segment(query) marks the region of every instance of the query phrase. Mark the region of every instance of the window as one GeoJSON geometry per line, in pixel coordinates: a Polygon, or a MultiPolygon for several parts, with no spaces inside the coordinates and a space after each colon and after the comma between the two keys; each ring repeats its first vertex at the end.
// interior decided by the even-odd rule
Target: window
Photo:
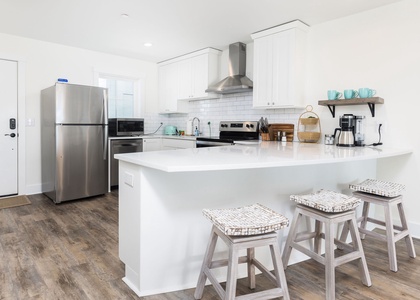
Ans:
{"type": "Polygon", "coordinates": [[[98,86],[108,88],[108,118],[127,118],[136,117],[140,115],[139,106],[140,108],[139,90],[138,92],[139,81],[137,80],[126,78],[119,78],[114,76],[99,74],[98,79],[98,86]]]}

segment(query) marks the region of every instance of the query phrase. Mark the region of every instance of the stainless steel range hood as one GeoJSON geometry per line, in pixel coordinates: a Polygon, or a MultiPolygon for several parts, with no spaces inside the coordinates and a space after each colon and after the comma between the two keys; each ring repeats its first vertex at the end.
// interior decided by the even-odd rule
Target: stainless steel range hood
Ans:
{"type": "Polygon", "coordinates": [[[248,92],[252,91],[253,87],[253,83],[250,79],[245,76],[246,68],[246,44],[239,42],[229,45],[229,76],[222,80],[216,84],[208,87],[207,92],[222,94],[239,93],[244,92],[248,92]]]}

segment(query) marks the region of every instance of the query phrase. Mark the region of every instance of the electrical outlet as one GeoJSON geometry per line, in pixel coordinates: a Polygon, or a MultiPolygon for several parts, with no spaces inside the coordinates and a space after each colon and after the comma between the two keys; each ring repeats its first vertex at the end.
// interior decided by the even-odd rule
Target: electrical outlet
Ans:
{"type": "Polygon", "coordinates": [[[381,126],[380,131],[382,132],[380,133],[385,133],[387,131],[386,128],[386,122],[384,120],[380,119],[376,120],[375,121],[375,128],[377,132],[379,130],[379,126],[381,126]]]}
{"type": "Polygon", "coordinates": [[[130,173],[126,172],[124,174],[124,183],[131,187],[134,187],[134,175],[130,173]]]}

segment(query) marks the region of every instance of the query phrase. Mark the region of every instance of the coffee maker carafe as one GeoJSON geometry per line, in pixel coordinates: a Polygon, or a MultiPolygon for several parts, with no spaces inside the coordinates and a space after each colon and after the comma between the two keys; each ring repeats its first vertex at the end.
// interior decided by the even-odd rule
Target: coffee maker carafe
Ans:
{"type": "Polygon", "coordinates": [[[340,128],[336,128],[334,134],[334,138],[338,141],[337,146],[351,147],[355,146],[355,137],[354,133],[355,133],[356,118],[357,117],[352,114],[345,114],[339,118],[339,124],[340,128]],[[337,138],[337,132],[339,132],[339,136],[337,138]]]}

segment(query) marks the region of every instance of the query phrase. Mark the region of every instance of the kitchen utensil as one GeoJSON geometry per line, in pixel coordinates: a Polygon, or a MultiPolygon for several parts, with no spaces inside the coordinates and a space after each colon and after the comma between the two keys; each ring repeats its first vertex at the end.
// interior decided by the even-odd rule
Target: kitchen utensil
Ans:
{"type": "Polygon", "coordinates": [[[268,127],[269,125],[268,120],[266,117],[264,121],[264,119],[262,116],[259,121],[260,125],[259,128],[260,126],[260,131],[263,133],[268,133],[268,127]]]}

